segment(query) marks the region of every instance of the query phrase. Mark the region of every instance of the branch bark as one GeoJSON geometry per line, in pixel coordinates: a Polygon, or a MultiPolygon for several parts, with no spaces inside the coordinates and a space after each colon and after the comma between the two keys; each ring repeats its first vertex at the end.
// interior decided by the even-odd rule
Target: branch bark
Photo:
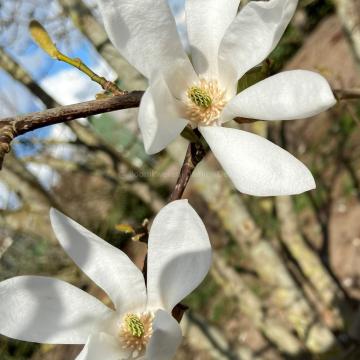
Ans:
{"type": "Polygon", "coordinates": [[[188,147],[186,155],[182,166],[180,172],[177,182],[169,200],[170,201],[181,199],[187,186],[192,174],[196,167],[202,160],[206,156],[207,150],[199,143],[190,143],[188,147]]]}
{"type": "Polygon", "coordinates": [[[335,96],[337,100],[352,100],[357,99],[357,101],[360,97],[360,89],[334,89],[333,91],[335,96]]]}
{"type": "Polygon", "coordinates": [[[1,169],[4,157],[11,149],[11,142],[18,136],[37,129],[56,124],[62,123],[76,119],[114,111],[119,110],[138,107],[140,103],[143,93],[142,91],[136,91],[120,96],[116,96],[104,99],[90,101],[73,105],[65,106],[34,113],[2,119],[0,122],[0,169],[1,169]]]}

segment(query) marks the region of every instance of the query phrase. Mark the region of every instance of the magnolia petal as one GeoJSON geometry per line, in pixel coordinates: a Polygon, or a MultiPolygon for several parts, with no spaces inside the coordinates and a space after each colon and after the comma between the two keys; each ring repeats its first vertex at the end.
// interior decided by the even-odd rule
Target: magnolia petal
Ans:
{"type": "Polygon", "coordinates": [[[143,96],[140,106],[138,120],[144,143],[145,149],[148,154],[154,154],[162,150],[178,136],[189,122],[181,117],[181,110],[177,100],[172,95],[165,81],[162,76],[158,76],[156,80],[152,83],[143,96]]]}
{"type": "Polygon", "coordinates": [[[114,360],[127,359],[129,355],[128,353],[123,351],[120,346],[119,340],[107,334],[103,333],[99,333],[90,336],[84,348],[75,360],[100,360],[98,359],[114,360]]]}
{"type": "Polygon", "coordinates": [[[146,291],[144,279],[142,273],[124,253],[89,231],[73,220],[69,218],[55,209],[51,209],[50,213],[51,223],[55,234],[58,240],[64,249],[85,274],[107,293],[113,302],[116,308],[123,312],[136,309],[142,310],[146,303],[146,291]]]}
{"type": "Polygon", "coordinates": [[[176,59],[182,59],[187,62],[189,67],[192,68],[190,62],[182,46],[171,11],[166,0],[145,0],[140,2],[132,0],[98,0],[99,7],[103,18],[105,27],[110,39],[124,57],[146,77],[149,79],[153,71],[170,67],[176,59]]]}
{"type": "Polygon", "coordinates": [[[246,89],[228,103],[223,112],[223,116],[224,120],[229,120],[237,116],[247,118],[267,120],[289,120],[310,117],[328,109],[337,102],[326,79],[320,75],[311,71],[299,70],[283,72],[266,79],[246,89]]]}
{"type": "Polygon", "coordinates": [[[169,314],[164,311],[160,310],[156,312],[153,324],[153,334],[151,338],[147,347],[145,358],[147,360],[168,360],[172,359],[176,352],[176,351],[182,340],[182,336],[181,329],[179,325],[175,319],[169,314]]]}
{"type": "Polygon", "coordinates": [[[63,281],[44,277],[30,276],[13,277],[0,283],[0,334],[16,339],[31,342],[54,344],[85,344],[90,333],[99,330],[103,323],[109,320],[113,312],[97,299],[83,291],[63,281]]]}
{"type": "Polygon", "coordinates": [[[298,194],[315,188],[315,182],[310,172],[302,163],[289,153],[271,142],[261,137],[251,133],[234,129],[219,127],[201,127],[200,131],[208,143],[215,156],[218,160],[238,190],[243,193],[258,196],[274,196],[298,194]]]}
{"type": "Polygon", "coordinates": [[[169,90],[174,98],[184,103],[188,100],[187,89],[195,84],[199,83],[199,78],[192,66],[189,69],[188,63],[180,59],[178,59],[172,63],[172,68],[162,69],[156,73],[153,74],[152,79],[157,79],[157,76],[163,76],[169,90]]]}
{"type": "Polygon", "coordinates": [[[206,76],[211,79],[218,79],[218,55],[220,43],[227,29],[236,16],[239,5],[239,0],[186,0],[185,6],[187,27],[192,56],[192,62],[196,71],[199,75],[206,76]]]}
{"type": "Polygon", "coordinates": [[[195,289],[202,281],[206,275],[209,269],[211,261],[211,247],[205,227],[202,221],[196,212],[189,204],[187,200],[178,200],[169,204],[162,209],[155,218],[149,234],[148,265],[147,283],[148,295],[148,308],[162,308],[170,312],[174,306],[195,289]]]}
{"type": "Polygon", "coordinates": [[[240,78],[249,70],[264,60],[268,56],[278,43],[290,21],[297,7],[298,0],[271,0],[269,1],[252,1],[243,8],[226,32],[220,46],[219,53],[219,57],[221,66],[220,71],[224,70],[224,75],[229,76],[228,67],[232,69],[232,78],[227,79],[229,82],[240,78]]]}

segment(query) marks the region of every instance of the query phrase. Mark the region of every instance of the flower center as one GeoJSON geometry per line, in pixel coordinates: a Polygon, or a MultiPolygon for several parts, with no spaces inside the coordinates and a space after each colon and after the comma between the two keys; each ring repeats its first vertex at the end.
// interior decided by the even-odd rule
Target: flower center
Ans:
{"type": "Polygon", "coordinates": [[[212,104],[212,99],[211,97],[205,89],[195,86],[194,86],[189,89],[188,90],[188,96],[191,101],[196,105],[203,108],[209,108],[212,104]]]}
{"type": "Polygon", "coordinates": [[[121,323],[119,335],[120,340],[122,346],[124,350],[129,350],[132,354],[134,358],[143,354],[145,350],[149,340],[152,335],[152,324],[154,317],[153,313],[149,312],[139,314],[131,313],[126,314],[123,319],[121,323]]]}
{"type": "Polygon", "coordinates": [[[219,86],[217,80],[208,81],[202,78],[198,83],[188,88],[187,93],[188,100],[187,105],[187,116],[191,122],[192,122],[196,125],[201,125],[205,126],[210,125],[217,125],[221,112],[226,104],[225,93],[219,86]]]}

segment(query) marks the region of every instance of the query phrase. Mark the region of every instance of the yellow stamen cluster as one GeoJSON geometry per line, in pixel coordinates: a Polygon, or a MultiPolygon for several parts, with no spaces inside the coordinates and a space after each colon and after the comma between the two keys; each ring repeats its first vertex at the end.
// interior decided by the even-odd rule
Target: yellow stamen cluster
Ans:
{"type": "Polygon", "coordinates": [[[142,354],[144,352],[149,340],[152,335],[152,324],[154,317],[152,313],[146,313],[138,314],[130,313],[125,315],[121,324],[120,329],[119,335],[123,349],[130,351],[137,356],[142,354]]]}
{"type": "Polygon", "coordinates": [[[187,92],[188,99],[187,108],[187,116],[190,121],[197,125],[214,125],[218,120],[221,112],[226,104],[225,93],[224,91],[220,89],[217,81],[209,81],[202,79],[199,83],[189,88],[187,92]]]}

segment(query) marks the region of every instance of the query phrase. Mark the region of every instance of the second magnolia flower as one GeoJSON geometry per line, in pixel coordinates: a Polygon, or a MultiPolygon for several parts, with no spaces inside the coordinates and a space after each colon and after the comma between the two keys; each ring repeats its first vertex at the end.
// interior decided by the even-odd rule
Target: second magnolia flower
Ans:
{"type": "Polygon", "coordinates": [[[31,276],[22,276],[9,279],[0,283],[0,334],[16,339],[33,342],[56,344],[85,344],[84,348],[76,360],[124,360],[128,359],[159,360],[168,360],[172,358],[182,338],[180,326],[171,314],[173,308],[199,285],[208,272],[211,261],[211,247],[205,226],[195,211],[186,200],[179,200],[171,203],[162,209],[154,220],[149,235],[147,265],[147,281],[146,285],[142,273],[123,252],[112,246],[74,221],[54,209],[51,212],[51,222],[57,238],[65,250],[83,272],[108,294],[113,303],[115,310],[109,308],[92,296],[65,282],[50,278],[31,276]]]}

